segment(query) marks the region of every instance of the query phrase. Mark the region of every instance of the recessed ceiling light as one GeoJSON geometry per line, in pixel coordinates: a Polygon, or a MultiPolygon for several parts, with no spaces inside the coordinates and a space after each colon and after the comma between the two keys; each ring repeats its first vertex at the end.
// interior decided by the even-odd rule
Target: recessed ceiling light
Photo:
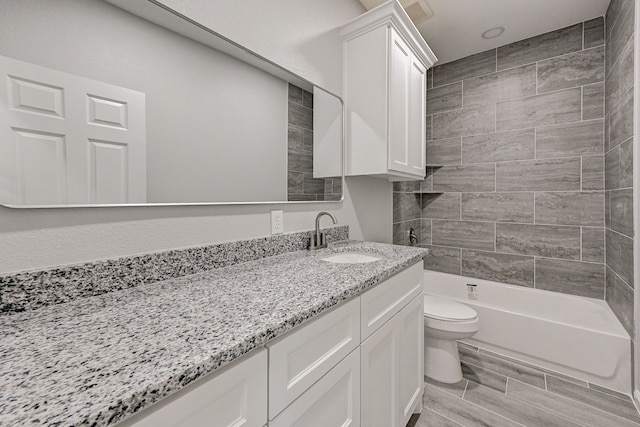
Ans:
{"type": "Polygon", "coordinates": [[[484,39],[492,39],[497,37],[503,34],[505,30],[505,27],[501,26],[497,26],[499,27],[494,27],[487,30],[482,33],[481,36],[484,39]]]}

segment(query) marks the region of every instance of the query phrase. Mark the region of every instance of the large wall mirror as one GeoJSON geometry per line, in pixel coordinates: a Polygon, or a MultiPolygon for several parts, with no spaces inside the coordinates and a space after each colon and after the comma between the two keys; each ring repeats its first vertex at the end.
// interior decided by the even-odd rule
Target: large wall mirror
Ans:
{"type": "Polygon", "coordinates": [[[343,166],[343,110],[340,98],[258,56],[173,11],[156,0],[33,0],[0,2],[0,204],[15,207],[109,206],[114,205],[248,203],[336,201],[342,200],[343,166]]]}

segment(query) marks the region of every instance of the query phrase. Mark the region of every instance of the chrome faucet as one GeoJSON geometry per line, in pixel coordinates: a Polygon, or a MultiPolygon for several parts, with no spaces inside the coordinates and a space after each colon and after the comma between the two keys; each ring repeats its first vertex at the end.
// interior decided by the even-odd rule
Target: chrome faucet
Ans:
{"type": "Polygon", "coordinates": [[[308,248],[310,250],[314,250],[328,247],[327,245],[325,233],[320,233],[320,218],[324,215],[329,216],[332,220],[334,225],[338,222],[336,218],[331,212],[322,211],[316,216],[315,223],[315,232],[310,239],[310,242],[308,248]]]}

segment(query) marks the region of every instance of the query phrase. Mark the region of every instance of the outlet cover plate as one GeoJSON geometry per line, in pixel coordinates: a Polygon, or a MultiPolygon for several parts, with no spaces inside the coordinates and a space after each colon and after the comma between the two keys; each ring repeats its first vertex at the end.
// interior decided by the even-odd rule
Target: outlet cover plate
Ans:
{"type": "Polygon", "coordinates": [[[275,211],[271,211],[271,233],[274,234],[282,234],[284,229],[283,218],[283,211],[281,210],[273,210],[275,211]]]}

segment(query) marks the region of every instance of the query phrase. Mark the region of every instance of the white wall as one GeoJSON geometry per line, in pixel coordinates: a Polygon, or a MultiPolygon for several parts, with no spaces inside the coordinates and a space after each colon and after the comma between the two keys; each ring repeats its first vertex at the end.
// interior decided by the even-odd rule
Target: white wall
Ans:
{"type": "Polygon", "coordinates": [[[0,55],[142,92],[146,97],[147,149],[147,201],[151,203],[224,201],[258,201],[287,200],[286,154],[287,150],[287,104],[288,86],[286,82],[235,59],[135,16],[101,0],[31,0],[27,2],[2,2],[2,16],[12,21],[0,27],[0,55]]]}
{"type": "MultiPolygon", "coordinates": [[[[0,207],[0,273],[75,263],[84,261],[268,235],[270,231],[270,209],[284,209],[285,232],[311,229],[318,210],[329,210],[335,213],[340,224],[349,224],[352,238],[391,243],[392,205],[391,183],[375,178],[355,177],[346,179],[345,202],[292,205],[242,206],[89,208],[73,209],[17,210],[0,207]]],[[[276,3],[257,0],[190,0],[165,0],[168,4],[195,20],[210,25],[217,31],[309,80],[338,94],[342,93],[342,62],[341,43],[337,28],[364,11],[358,0],[280,0],[276,3]]],[[[12,25],[11,18],[2,12],[3,5],[15,0],[0,0],[0,26],[12,25]]]]}

